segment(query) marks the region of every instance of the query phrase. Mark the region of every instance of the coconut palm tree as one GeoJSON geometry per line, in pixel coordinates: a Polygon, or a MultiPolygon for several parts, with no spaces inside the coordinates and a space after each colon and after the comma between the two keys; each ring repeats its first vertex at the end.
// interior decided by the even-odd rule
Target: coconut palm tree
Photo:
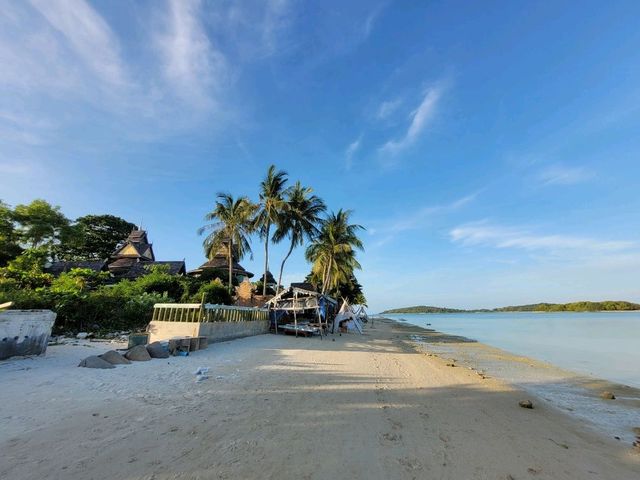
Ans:
{"type": "Polygon", "coordinates": [[[269,249],[270,235],[271,225],[277,225],[283,209],[287,207],[284,197],[285,185],[287,181],[287,174],[284,170],[277,171],[275,165],[271,165],[264,180],[260,183],[259,206],[259,210],[256,219],[256,226],[260,236],[264,241],[265,256],[263,282],[263,290],[262,294],[266,296],[267,274],[269,267],[269,249]]]}
{"type": "Polygon", "coordinates": [[[213,210],[205,215],[205,220],[210,222],[199,229],[199,234],[209,231],[203,243],[207,258],[212,259],[222,247],[227,248],[228,266],[228,279],[229,293],[233,294],[232,285],[234,257],[240,260],[247,253],[251,254],[251,249],[249,241],[249,237],[255,228],[255,215],[257,207],[245,196],[235,199],[232,195],[225,193],[219,193],[213,210]]]}
{"type": "Polygon", "coordinates": [[[285,264],[295,247],[303,244],[305,240],[311,240],[317,236],[319,232],[318,226],[321,222],[320,215],[327,209],[321,198],[312,194],[313,190],[309,187],[303,187],[299,181],[285,192],[286,206],[281,215],[278,228],[274,234],[274,240],[279,242],[287,236],[290,240],[290,247],[281,264],[279,273],[276,293],[278,293],[281,285],[283,272],[285,264]]]}
{"type": "Polygon", "coordinates": [[[312,263],[312,276],[322,285],[321,289],[322,293],[337,290],[340,284],[349,281],[355,269],[361,269],[360,265],[356,258],[356,250],[363,250],[363,244],[358,235],[358,230],[363,230],[362,226],[349,223],[352,211],[340,209],[337,213],[333,213],[322,222],[320,233],[309,246],[306,251],[306,259],[312,263]]]}

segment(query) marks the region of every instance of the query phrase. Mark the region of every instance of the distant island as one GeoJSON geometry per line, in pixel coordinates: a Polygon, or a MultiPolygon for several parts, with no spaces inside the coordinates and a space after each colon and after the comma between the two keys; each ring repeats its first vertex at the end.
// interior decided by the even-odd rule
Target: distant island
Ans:
{"type": "Polygon", "coordinates": [[[604,301],[598,302],[582,301],[562,304],[550,303],[542,303],[514,306],[509,306],[491,309],[478,309],[472,310],[456,309],[423,305],[385,310],[382,314],[418,314],[441,313],[467,313],[490,312],[586,312],[609,311],[627,311],[640,310],[640,304],[624,301],[604,301]]]}

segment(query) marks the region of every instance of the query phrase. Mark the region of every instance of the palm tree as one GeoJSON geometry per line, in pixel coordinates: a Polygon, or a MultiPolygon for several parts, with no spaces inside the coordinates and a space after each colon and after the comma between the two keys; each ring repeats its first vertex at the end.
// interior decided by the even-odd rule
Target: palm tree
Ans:
{"type": "Polygon", "coordinates": [[[278,228],[274,234],[274,241],[280,241],[286,237],[290,238],[290,247],[281,264],[279,274],[276,293],[278,293],[281,285],[283,272],[285,264],[295,247],[303,244],[305,239],[311,240],[319,234],[318,226],[321,222],[320,215],[327,209],[321,198],[312,194],[313,190],[309,187],[303,187],[299,181],[285,192],[286,200],[286,206],[281,215],[278,228]]]}
{"type": "Polygon", "coordinates": [[[263,295],[266,295],[267,275],[269,267],[269,252],[270,232],[272,225],[277,225],[282,212],[286,205],[284,198],[285,184],[287,181],[287,174],[284,170],[276,171],[275,165],[271,165],[268,170],[267,175],[260,185],[260,196],[259,210],[256,220],[256,227],[259,231],[260,237],[264,240],[265,256],[263,283],[263,295]]]}
{"type": "Polygon", "coordinates": [[[352,211],[340,209],[337,213],[333,213],[322,222],[320,233],[306,251],[306,259],[312,263],[312,275],[322,286],[321,290],[323,294],[329,291],[337,290],[340,284],[349,281],[355,269],[361,269],[360,265],[356,258],[356,250],[363,250],[363,244],[357,235],[359,230],[363,230],[362,226],[349,223],[352,211]]]}
{"type": "Polygon", "coordinates": [[[232,294],[233,263],[235,257],[239,260],[247,253],[251,253],[249,237],[255,228],[255,214],[257,207],[245,196],[235,199],[232,195],[225,193],[219,193],[213,210],[205,215],[205,220],[210,222],[199,229],[199,234],[210,231],[203,243],[207,258],[212,259],[223,246],[227,249],[228,265],[228,279],[229,293],[232,294]]]}

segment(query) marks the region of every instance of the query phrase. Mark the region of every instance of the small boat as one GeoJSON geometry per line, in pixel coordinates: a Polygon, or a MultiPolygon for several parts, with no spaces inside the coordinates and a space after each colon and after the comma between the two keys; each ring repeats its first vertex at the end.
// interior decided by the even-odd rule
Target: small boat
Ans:
{"type": "Polygon", "coordinates": [[[295,335],[296,334],[303,336],[310,336],[320,334],[320,329],[317,327],[313,327],[308,325],[302,324],[294,325],[296,324],[288,324],[278,327],[281,329],[287,334],[295,335]]]}

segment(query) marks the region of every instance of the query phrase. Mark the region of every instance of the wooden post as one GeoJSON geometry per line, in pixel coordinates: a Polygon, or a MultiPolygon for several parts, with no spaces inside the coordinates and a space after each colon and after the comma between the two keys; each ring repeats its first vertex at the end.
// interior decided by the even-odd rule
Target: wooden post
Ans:
{"type": "Polygon", "coordinates": [[[323,332],[322,319],[320,313],[320,308],[319,303],[316,308],[316,310],[319,322],[320,328],[320,332],[321,340],[323,336],[323,332]]]}
{"type": "Polygon", "coordinates": [[[295,334],[296,338],[298,336],[297,323],[297,311],[296,307],[297,301],[297,291],[294,291],[294,300],[293,304],[294,318],[295,334]]]}

